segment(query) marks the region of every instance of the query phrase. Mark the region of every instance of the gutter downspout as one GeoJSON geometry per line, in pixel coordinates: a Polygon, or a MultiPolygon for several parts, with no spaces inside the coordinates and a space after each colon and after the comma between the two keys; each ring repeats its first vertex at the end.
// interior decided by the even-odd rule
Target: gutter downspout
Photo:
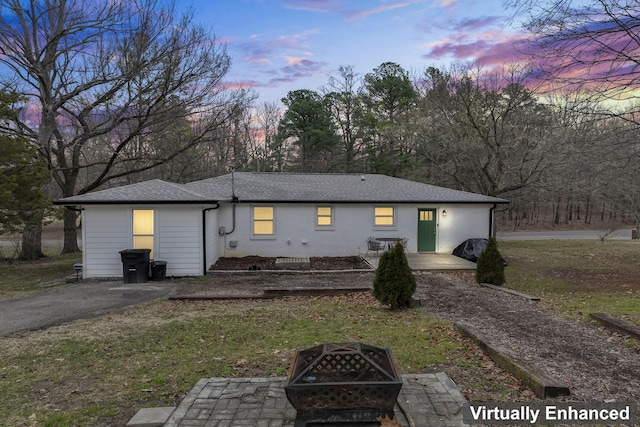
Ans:
{"type": "Polygon", "coordinates": [[[206,229],[206,212],[211,210],[215,210],[219,208],[220,204],[216,202],[216,206],[208,208],[202,209],[202,234],[203,240],[202,238],[203,246],[203,266],[204,270],[203,275],[207,275],[207,245],[206,234],[207,236],[206,229]]]}
{"type": "Polygon", "coordinates": [[[232,227],[231,231],[227,232],[225,231],[224,235],[226,236],[231,234],[235,231],[236,225],[236,207],[239,202],[238,198],[234,195],[231,201],[232,205],[232,227]]]}

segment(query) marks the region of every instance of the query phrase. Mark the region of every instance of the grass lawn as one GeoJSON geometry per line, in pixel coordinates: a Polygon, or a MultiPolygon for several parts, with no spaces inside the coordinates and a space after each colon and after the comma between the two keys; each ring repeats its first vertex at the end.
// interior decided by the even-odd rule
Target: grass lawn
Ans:
{"type": "Polygon", "coordinates": [[[517,398],[520,392],[517,383],[498,369],[475,348],[455,334],[448,323],[438,321],[419,309],[397,312],[382,309],[369,295],[354,294],[346,297],[290,299],[250,302],[202,302],[192,303],[161,301],[127,309],[101,317],[2,340],[0,351],[0,419],[13,426],[39,425],[50,426],[90,425],[124,425],[140,407],[173,406],[203,377],[221,376],[225,377],[284,376],[296,351],[324,342],[362,341],[373,345],[392,348],[400,372],[430,372],[443,369],[453,377],[467,378],[463,388],[479,399],[503,400],[517,398]]]}
{"type": "Polygon", "coordinates": [[[504,257],[510,262],[506,270],[506,287],[539,296],[557,312],[569,318],[587,318],[590,312],[605,312],[640,326],[640,241],[586,241],[555,240],[551,241],[499,241],[499,248],[504,257]]]}
{"type": "Polygon", "coordinates": [[[83,261],[81,253],[64,255],[58,255],[61,249],[57,248],[45,248],[42,249],[47,258],[40,260],[31,262],[19,261],[7,258],[10,254],[7,249],[7,253],[0,252],[0,299],[4,299],[22,296],[28,293],[43,289],[43,285],[49,285],[64,284],[67,276],[74,274],[73,264],[83,261]]]}
{"type": "MultiPolygon", "coordinates": [[[[0,340],[0,418],[6,426],[93,426],[124,425],[139,408],[176,405],[200,378],[216,376],[234,377],[284,375],[296,350],[331,341],[361,341],[374,345],[392,348],[399,370],[404,373],[443,370],[458,382],[464,393],[474,401],[512,401],[532,398],[511,377],[500,370],[480,351],[453,331],[449,323],[436,320],[420,309],[397,312],[382,309],[369,296],[353,295],[343,297],[292,299],[246,302],[174,302],[163,300],[126,309],[99,317],[0,340]]],[[[541,296],[550,309],[568,317],[583,318],[593,311],[603,311],[640,324],[640,242],[557,241],[499,242],[499,248],[510,263],[507,271],[507,287],[541,296]]],[[[70,274],[76,257],[59,257],[28,264],[3,264],[0,279],[0,298],[38,289],[40,283],[70,274]]]]}

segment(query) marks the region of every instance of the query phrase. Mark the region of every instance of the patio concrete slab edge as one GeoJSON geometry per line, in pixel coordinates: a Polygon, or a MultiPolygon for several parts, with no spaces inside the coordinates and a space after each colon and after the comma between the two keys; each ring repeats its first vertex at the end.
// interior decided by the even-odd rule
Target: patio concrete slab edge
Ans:
{"type": "Polygon", "coordinates": [[[516,359],[505,349],[498,345],[491,343],[481,332],[470,326],[456,323],[455,327],[458,331],[471,339],[489,355],[499,366],[512,374],[535,392],[538,397],[543,398],[555,397],[565,395],[570,395],[570,388],[565,384],[563,384],[528,365],[524,362],[516,359]]]}
{"type": "Polygon", "coordinates": [[[590,313],[590,317],[598,321],[606,327],[615,331],[632,337],[636,339],[640,339],[640,328],[632,324],[620,319],[614,317],[608,314],[604,313],[590,313]]]}
{"type": "Polygon", "coordinates": [[[155,408],[141,408],[126,425],[126,427],[161,427],[168,421],[170,416],[178,407],[159,407],[155,408]]]}

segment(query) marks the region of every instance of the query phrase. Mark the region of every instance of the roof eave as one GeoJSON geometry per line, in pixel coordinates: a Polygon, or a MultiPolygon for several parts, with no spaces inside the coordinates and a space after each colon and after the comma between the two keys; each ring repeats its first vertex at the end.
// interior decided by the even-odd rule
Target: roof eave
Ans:
{"type": "Polygon", "coordinates": [[[179,205],[191,204],[189,205],[218,204],[219,200],[170,200],[172,201],[164,200],[135,200],[137,201],[129,200],[102,200],[80,201],[72,201],[58,200],[53,202],[54,205],[65,206],[74,206],[97,205],[170,205],[174,204],[179,205]]]}
{"type": "Polygon", "coordinates": [[[221,200],[217,203],[287,203],[293,204],[312,203],[339,204],[343,203],[358,204],[390,203],[401,204],[508,204],[510,201],[502,199],[500,200],[476,201],[462,201],[458,200],[454,201],[448,200],[384,200],[380,199],[376,200],[290,200],[268,199],[241,199],[237,202],[234,202],[230,200],[221,200]]]}

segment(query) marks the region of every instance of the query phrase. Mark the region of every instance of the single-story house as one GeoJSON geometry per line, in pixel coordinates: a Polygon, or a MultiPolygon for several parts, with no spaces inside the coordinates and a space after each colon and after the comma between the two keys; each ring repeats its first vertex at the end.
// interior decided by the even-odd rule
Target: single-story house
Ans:
{"type": "Polygon", "coordinates": [[[116,277],[122,275],[122,264],[119,252],[126,249],[151,249],[151,259],[167,261],[167,276],[202,276],[219,257],[239,257],[251,255],[277,257],[346,256],[367,253],[367,238],[407,238],[406,250],[410,253],[449,253],[466,238],[489,237],[493,233],[494,209],[498,204],[507,203],[504,199],[451,189],[375,174],[243,173],[230,174],[185,184],[153,180],[60,199],[56,204],[81,208],[82,224],[83,274],[85,278],[102,277],[116,277]]]}

